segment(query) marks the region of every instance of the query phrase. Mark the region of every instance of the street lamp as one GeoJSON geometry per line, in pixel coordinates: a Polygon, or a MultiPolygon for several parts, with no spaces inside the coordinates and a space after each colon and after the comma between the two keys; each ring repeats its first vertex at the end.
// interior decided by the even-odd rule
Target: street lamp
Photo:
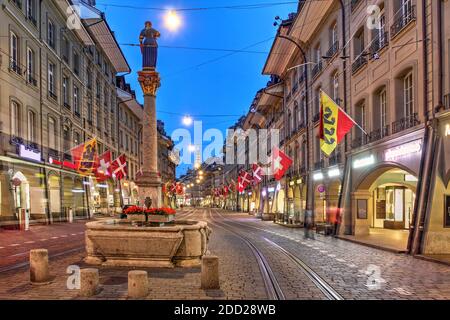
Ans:
{"type": "Polygon", "coordinates": [[[187,116],[184,116],[182,121],[185,126],[191,126],[193,122],[193,120],[191,116],[185,115],[187,116]]]}
{"type": "Polygon", "coordinates": [[[165,25],[171,32],[177,31],[181,24],[181,19],[180,17],[175,10],[172,10],[168,11],[164,18],[165,25]]]}

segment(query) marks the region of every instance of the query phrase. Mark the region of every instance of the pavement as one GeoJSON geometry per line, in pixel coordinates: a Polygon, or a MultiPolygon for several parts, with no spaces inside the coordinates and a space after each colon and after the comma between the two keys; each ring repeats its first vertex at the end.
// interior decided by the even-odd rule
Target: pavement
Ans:
{"type": "MultiPolygon", "coordinates": [[[[220,290],[200,290],[200,268],[148,269],[150,293],[146,299],[171,300],[224,299],[239,300],[243,299],[266,300],[268,296],[261,271],[254,253],[248,244],[244,243],[243,236],[264,256],[286,299],[298,300],[317,299],[326,299],[325,295],[302,268],[270,242],[283,248],[300,260],[345,299],[403,300],[410,299],[433,299],[450,300],[450,267],[400,254],[381,250],[338,239],[315,235],[315,240],[304,239],[303,229],[290,229],[246,215],[212,209],[187,209],[177,214],[177,219],[199,219],[208,221],[213,231],[209,244],[209,252],[220,257],[220,290]]],[[[84,267],[84,221],[71,224],[61,224],[49,226],[33,226],[29,232],[11,231],[0,231],[0,299],[47,299],[51,300],[68,299],[80,299],[78,290],[71,288],[71,269],[84,267]],[[52,283],[44,286],[34,286],[29,283],[29,272],[27,262],[29,250],[35,248],[49,248],[52,283]]],[[[127,278],[128,268],[105,268],[99,267],[101,290],[93,299],[127,299],[127,278]]]]}

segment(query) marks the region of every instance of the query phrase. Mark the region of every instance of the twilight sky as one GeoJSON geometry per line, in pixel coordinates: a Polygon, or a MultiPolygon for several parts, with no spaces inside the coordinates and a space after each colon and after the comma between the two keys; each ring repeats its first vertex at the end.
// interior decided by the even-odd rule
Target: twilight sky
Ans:
{"type": "MultiPolygon", "coordinates": [[[[288,0],[157,0],[150,1],[130,0],[125,2],[117,1],[97,0],[97,8],[105,12],[108,21],[133,71],[126,79],[137,92],[138,101],[143,102],[142,92],[137,81],[136,73],[142,66],[139,48],[123,44],[138,44],[139,33],[147,19],[153,22],[153,26],[163,34],[159,40],[158,70],[161,75],[162,85],[158,92],[157,102],[158,118],[164,121],[169,135],[177,128],[183,127],[181,122],[182,116],[169,113],[193,115],[194,119],[203,121],[203,131],[213,127],[225,132],[226,128],[235,123],[239,116],[246,114],[257,91],[266,85],[268,77],[260,75],[277,29],[273,24],[275,15],[286,19],[288,13],[296,10],[296,4],[288,0]],[[165,27],[163,17],[166,12],[141,8],[190,8],[262,4],[272,4],[277,2],[285,4],[274,6],[268,5],[250,9],[221,9],[194,11],[183,11],[179,13],[182,19],[182,26],[177,32],[171,32],[165,27]],[[191,47],[200,48],[257,51],[252,53],[240,53],[194,50],[169,47],[191,47]],[[112,5],[123,5],[137,7],[142,9],[116,7],[112,5]],[[204,115],[223,115],[219,117],[204,117],[204,115]]],[[[178,176],[186,171],[188,166],[182,164],[177,171],[178,176]]]]}

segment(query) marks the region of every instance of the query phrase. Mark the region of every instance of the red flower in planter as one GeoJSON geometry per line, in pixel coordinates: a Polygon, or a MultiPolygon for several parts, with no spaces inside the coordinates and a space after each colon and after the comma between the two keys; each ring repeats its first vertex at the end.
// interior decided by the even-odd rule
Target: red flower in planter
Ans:
{"type": "Polygon", "coordinates": [[[144,212],[142,208],[137,206],[131,206],[124,210],[124,214],[129,215],[133,215],[144,214],[144,212]]]}

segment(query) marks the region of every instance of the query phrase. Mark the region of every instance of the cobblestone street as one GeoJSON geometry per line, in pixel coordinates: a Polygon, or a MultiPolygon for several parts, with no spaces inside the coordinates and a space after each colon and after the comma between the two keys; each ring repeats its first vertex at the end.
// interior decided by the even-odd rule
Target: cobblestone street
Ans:
{"type": "MultiPolygon", "coordinates": [[[[303,262],[322,281],[344,299],[450,299],[450,268],[444,265],[421,260],[405,255],[378,250],[341,240],[317,235],[315,240],[303,240],[303,229],[290,229],[268,222],[263,222],[251,216],[212,209],[189,209],[179,213],[177,219],[198,219],[208,221],[212,231],[209,244],[209,251],[220,258],[220,290],[200,290],[200,268],[148,269],[150,293],[146,299],[179,300],[211,299],[268,299],[268,291],[255,254],[255,248],[265,259],[285,299],[327,299],[327,295],[306,270],[300,267],[283,249],[303,262]]],[[[79,223],[32,227],[30,232],[9,231],[0,234],[2,240],[0,282],[0,299],[81,299],[77,290],[69,290],[67,286],[68,277],[67,268],[74,265],[84,268],[84,222],[79,223]],[[29,283],[28,251],[33,248],[49,248],[52,283],[44,286],[34,286],[29,283]],[[49,240],[39,242],[40,238],[49,240]]],[[[127,299],[127,278],[128,268],[111,268],[99,267],[101,291],[91,299],[127,299]]]]}

